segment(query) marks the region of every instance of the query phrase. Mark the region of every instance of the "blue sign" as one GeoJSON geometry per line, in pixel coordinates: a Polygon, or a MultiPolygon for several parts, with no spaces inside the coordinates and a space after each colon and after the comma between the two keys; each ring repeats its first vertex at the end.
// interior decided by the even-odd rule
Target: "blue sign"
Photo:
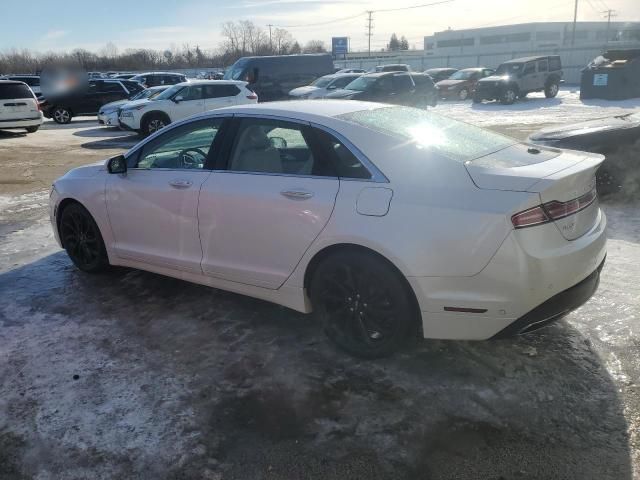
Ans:
{"type": "Polygon", "coordinates": [[[333,55],[346,55],[348,52],[348,37],[332,37],[332,51],[333,55]]]}

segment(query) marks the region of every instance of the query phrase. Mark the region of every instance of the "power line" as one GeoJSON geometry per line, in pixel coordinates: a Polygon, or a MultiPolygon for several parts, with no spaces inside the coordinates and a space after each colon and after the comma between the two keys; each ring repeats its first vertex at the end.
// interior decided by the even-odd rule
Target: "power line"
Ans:
{"type": "Polygon", "coordinates": [[[433,6],[446,3],[450,3],[456,0],[444,0],[430,3],[411,6],[386,9],[379,9],[371,12],[377,13],[397,11],[413,9],[426,7],[433,6]]]}
{"type": "Polygon", "coordinates": [[[321,26],[336,23],[353,19],[360,17],[368,12],[360,12],[360,13],[350,16],[322,22],[308,24],[292,25],[276,25],[272,24],[273,27],[284,28],[302,28],[306,27],[321,26]]]}

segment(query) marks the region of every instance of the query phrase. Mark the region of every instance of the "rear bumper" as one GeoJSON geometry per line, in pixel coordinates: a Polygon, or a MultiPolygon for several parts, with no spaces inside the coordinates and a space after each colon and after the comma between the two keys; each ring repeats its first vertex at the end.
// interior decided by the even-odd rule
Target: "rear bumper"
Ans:
{"type": "Polygon", "coordinates": [[[41,113],[38,117],[24,118],[19,118],[7,120],[0,120],[0,129],[5,129],[22,128],[38,126],[43,123],[43,119],[41,113]]]}
{"type": "Polygon", "coordinates": [[[554,296],[529,312],[493,336],[494,339],[505,338],[520,334],[527,333],[543,327],[561,318],[570,312],[576,309],[588,301],[598,288],[600,279],[600,273],[606,260],[603,260],[596,270],[583,280],[575,285],[554,296]]]}
{"type": "Polygon", "coordinates": [[[535,324],[561,316],[586,301],[594,292],[592,275],[599,271],[606,255],[606,216],[598,210],[598,217],[591,230],[575,240],[568,241],[561,234],[557,226],[551,223],[532,228],[512,231],[483,270],[475,275],[467,277],[407,277],[417,297],[422,316],[423,336],[427,338],[470,340],[485,340],[504,332],[534,330],[535,324]]]}

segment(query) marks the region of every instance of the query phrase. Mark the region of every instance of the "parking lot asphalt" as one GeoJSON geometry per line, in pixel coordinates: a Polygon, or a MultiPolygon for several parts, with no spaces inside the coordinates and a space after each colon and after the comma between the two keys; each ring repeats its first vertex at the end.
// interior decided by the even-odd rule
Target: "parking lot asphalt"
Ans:
{"type": "MultiPolygon", "coordinates": [[[[402,354],[380,361],[358,361],[331,347],[312,318],[266,302],[134,270],[118,269],[98,277],[78,272],[54,242],[47,216],[48,184],[72,166],[93,162],[120,152],[137,141],[127,133],[97,127],[94,120],[82,119],[63,127],[48,122],[34,135],[0,133],[0,331],[0,479],[480,479],[640,479],[640,201],[622,195],[602,200],[609,222],[609,252],[598,292],[586,305],[550,327],[520,338],[481,342],[419,341],[402,354]]],[[[488,126],[524,138],[533,124],[511,121],[488,126]]],[[[466,103],[438,109],[462,116],[466,103]]]]}

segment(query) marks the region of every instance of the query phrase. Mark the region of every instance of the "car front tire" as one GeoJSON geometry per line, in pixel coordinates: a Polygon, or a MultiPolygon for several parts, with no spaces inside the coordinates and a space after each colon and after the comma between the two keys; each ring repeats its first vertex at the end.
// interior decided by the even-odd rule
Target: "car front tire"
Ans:
{"type": "Polygon", "coordinates": [[[500,102],[505,105],[510,105],[514,103],[517,97],[517,93],[513,87],[505,87],[501,93],[500,98],[500,102]]]}
{"type": "Polygon", "coordinates": [[[364,358],[378,358],[390,355],[403,347],[419,324],[420,317],[413,294],[405,279],[391,264],[371,253],[358,250],[344,250],[330,255],[319,264],[313,273],[309,290],[314,312],[329,339],[339,347],[352,355],[364,358]]]}
{"type": "Polygon", "coordinates": [[[469,93],[468,89],[464,88],[462,88],[458,93],[458,99],[462,101],[467,100],[469,93]]]}
{"type": "Polygon", "coordinates": [[[62,210],[59,223],[59,234],[63,247],[74,264],[79,269],[88,273],[98,273],[108,268],[109,264],[105,246],[99,228],[91,215],[84,207],[77,203],[73,203],[62,210]]]}

